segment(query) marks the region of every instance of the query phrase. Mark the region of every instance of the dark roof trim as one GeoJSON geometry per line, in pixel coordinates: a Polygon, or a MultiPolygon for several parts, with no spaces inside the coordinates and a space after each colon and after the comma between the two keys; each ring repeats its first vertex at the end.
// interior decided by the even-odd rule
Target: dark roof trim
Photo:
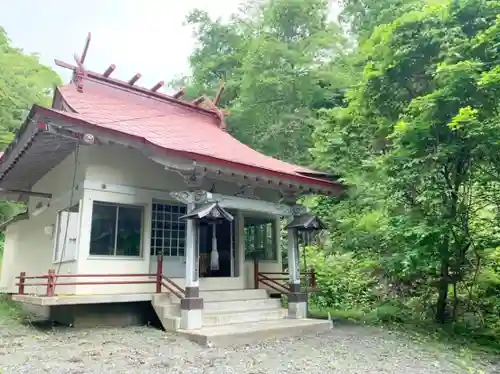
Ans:
{"type": "Polygon", "coordinates": [[[217,221],[224,220],[233,221],[234,217],[228,212],[224,208],[220,207],[218,203],[214,201],[214,203],[205,204],[195,209],[189,213],[179,218],[182,219],[193,219],[202,220],[217,221]]]}
{"type": "Polygon", "coordinates": [[[0,193],[11,193],[23,195],[32,196],[37,197],[51,199],[53,194],[49,193],[39,192],[24,190],[12,189],[7,189],[7,190],[0,188],[0,193]]]}
{"type": "Polygon", "coordinates": [[[308,177],[326,179],[334,182],[339,180],[341,177],[340,175],[317,171],[319,172],[308,172],[300,171],[297,173],[308,177]]]}
{"type": "Polygon", "coordinates": [[[288,229],[296,228],[296,229],[304,231],[319,230],[317,231],[326,229],[326,225],[317,217],[309,213],[307,213],[302,215],[294,217],[293,220],[285,227],[288,229]]]}

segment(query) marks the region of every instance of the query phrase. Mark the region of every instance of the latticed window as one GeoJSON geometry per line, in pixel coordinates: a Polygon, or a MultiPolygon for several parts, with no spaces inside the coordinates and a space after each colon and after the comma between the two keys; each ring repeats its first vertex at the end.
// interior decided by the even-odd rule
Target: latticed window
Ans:
{"type": "Polygon", "coordinates": [[[255,218],[245,217],[244,222],[245,257],[249,261],[255,257],[261,260],[268,260],[273,261],[277,260],[277,242],[276,221],[275,219],[255,218]]]}
{"type": "Polygon", "coordinates": [[[186,206],[174,205],[156,202],[154,202],[152,208],[151,251],[151,255],[155,255],[162,253],[166,256],[184,256],[185,252],[186,222],[179,218],[186,214],[186,206]]]}

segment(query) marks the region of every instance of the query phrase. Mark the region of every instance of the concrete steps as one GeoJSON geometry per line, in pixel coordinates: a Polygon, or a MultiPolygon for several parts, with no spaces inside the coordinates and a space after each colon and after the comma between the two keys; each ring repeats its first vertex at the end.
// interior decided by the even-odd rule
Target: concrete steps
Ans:
{"type": "Polygon", "coordinates": [[[169,293],[154,294],[152,300],[152,305],[165,330],[168,331],[176,331],[180,329],[180,324],[181,320],[180,315],[180,304],[173,301],[169,293]]]}
{"type": "Polygon", "coordinates": [[[325,333],[331,330],[333,326],[331,321],[308,319],[282,319],[280,320],[272,320],[206,327],[196,331],[178,330],[179,333],[188,339],[208,347],[222,347],[243,344],[249,344],[267,340],[275,340],[292,337],[325,333]]]}
{"type": "Polygon", "coordinates": [[[243,290],[232,290],[210,291],[204,291],[200,292],[200,297],[203,298],[204,302],[226,301],[245,300],[267,299],[269,296],[267,290],[263,289],[247,289],[243,290]]]}
{"type": "Polygon", "coordinates": [[[226,301],[204,301],[204,313],[210,314],[213,313],[225,313],[245,311],[259,310],[272,309],[279,309],[281,306],[281,300],[277,299],[265,298],[263,299],[249,299],[226,301]]]}
{"type": "MultiPolygon", "coordinates": [[[[287,311],[281,308],[281,303],[279,299],[274,299],[270,298],[267,291],[263,289],[249,289],[244,290],[205,291],[199,293],[204,300],[203,321],[204,326],[215,326],[231,324],[283,319],[287,316],[287,311]]],[[[152,299],[152,303],[156,313],[167,331],[177,331],[180,327],[181,312],[179,300],[168,293],[155,294],[152,299]]]]}
{"type": "Polygon", "coordinates": [[[216,326],[251,322],[255,322],[269,320],[277,320],[285,318],[287,314],[287,310],[276,308],[268,308],[270,309],[265,309],[246,311],[239,311],[222,313],[218,312],[214,313],[203,313],[203,322],[204,326],[216,326]]]}
{"type": "Polygon", "coordinates": [[[270,298],[267,289],[251,289],[247,290],[213,291],[199,292],[204,301],[203,317],[203,327],[198,330],[184,330],[180,328],[181,317],[180,304],[178,298],[172,297],[167,293],[153,296],[152,304],[164,327],[168,331],[178,331],[189,339],[208,346],[223,346],[231,344],[245,344],[266,339],[287,337],[318,333],[330,330],[332,326],[331,321],[325,321],[306,319],[287,319],[288,310],[281,308],[281,299],[270,298]]]}
{"type": "Polygon", "coordinates": [[[282,310],[280,300],[270,298],[267,291],[263,289],[250,289],[246,290],[226,291],[214,291],[204,292],[199,295],[204,299],[203,326],[215,326],[271,320],[277,320],[285,318],[287,314],[287,310],[282,310]]]}

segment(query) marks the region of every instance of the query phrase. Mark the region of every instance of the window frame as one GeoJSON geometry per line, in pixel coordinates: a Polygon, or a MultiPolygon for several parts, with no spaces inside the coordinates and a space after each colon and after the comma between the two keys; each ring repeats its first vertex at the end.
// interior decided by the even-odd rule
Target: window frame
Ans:
{"type": "MultiPolygon", "coordinates": [[[[271,225],[271,237],[272,249],[270,250],[264,247],[264,254],[266,254],[266,257],[262,258],[258,258],[260,262],[278,262],[279,260],[278,251],[280,247],[278,241],[279,236],[277,231],[279,226],[276,219],[267,217],[247,216],[243,216],[243,233],[244,257],[245,261],[253,261],[254,258],[249,253],[247,246],[247,229],[253,226],[246,226],[247,221],[257,221],[262,220],[261,225],[271,225]],[[272,253],[271,258],[267,257],[268,253],[272,253]]],[[[253,237],[255,247],[255,241],[257,236],[253,237]]],[[[254,227],[258,226],[260,225],[254,225],[254,227]]]]}
{"type": "Polygon", "coordinates": [[[144,257],[144,244],[145,222],[145,206],[140,204],[118,203],[110,201],[98,200],[92,200],[92,212],[90,226],[89,255],[90,258],[94,258],[109,259],[113,258],[126,259],[140,259],[144,257]],[[114,250],[113,254],[91,254],[92,242],[91,244],[92,236],[92,226],[94,214],[94,209],[95,205],[108,206],[114,207],[117,210],[115,220],[115,233],[114,250]],[[139,251],[139,255],[117,255],[118,228],[119,218],[119,207],[128,208],[134,208],[141,211],[140,222],[140,230],[139,251]]]}
{"type": "Polygon", "coordinates": [[[156,256],[160,253],[160,249],[164,257],[174,258],[177,257],[185,257],[186,247],[187,221],[178,219],[177,222],[158,219],[154,216],[161,211],[155,210],[155,206],[164,206],[163,212],[166,212],[165,208],[168,207],[170,216],[175,213],[178,213],[179,217],[187,213],[187,207],[185,204],[161,200],[153,200],[151,208],[151,218],[150,241],[150,251],[149,249],[150,256],[156,256]],[[174,247],[171,245],[173,237],[172,233],[177,232],[177,242],[175,255],[172,255],[174,247]],[[169,233],[170,246],[165,246],[165,233],[169,233]],[[183,246],[181,247],[179,243],[181,238],[180,232],[184,231],[184,235],[182,238],[183,246]],[[163,231],[162,237],[156,236],[156,231],[163,231]],[[161,227],[155,227],[155,222],[161,222],[163,226],[161,227]],[[176,230],[171,226],[176,222],[179,226],[176,230]],[[156,244],[156,240],[158,240],[161,239],[161,247],[156,244]],[[173,213],[173,208],[178,208],[178,212],[174,212],[173,213]],[[169,228],[164,227],[168,222],[169,228]],[[180,229],[182,225],[183,230],[180,229]]]}

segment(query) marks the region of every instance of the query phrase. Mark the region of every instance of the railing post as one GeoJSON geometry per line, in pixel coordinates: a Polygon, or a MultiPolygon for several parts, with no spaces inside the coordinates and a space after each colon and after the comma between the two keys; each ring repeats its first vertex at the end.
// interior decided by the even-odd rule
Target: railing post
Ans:
{"type": "Polygon", "coordinates": [[[47,285],[46,296],[52,297],[53,295],[54,297],[54,284],[55,278],[54,280],[55,269],[49,269],[48,272],[47,285]]]}
{"type": "Polygon", "coordinates": [[[315,289],[317,285],[316,280],[316,276],[315,269],[313,268],[311,268],[311,288],[314,289],[315,289]]]}
{"type": "Polygon", "coordinates": [[[162,254],[158,254],[157,257],[157,262],[156,281],[156,293],[161,293],[162,284],[163,272],[163,256],[162,254]]]}
{"type": "Polygon", "coordinates": [[[18,290],[18,294],[22,295],[23,293],[24,295],[24,286],[26,278],[26,272],[20,272],[19,281],[18,290]]]}
{"type": "Polygon", "coordinates": [[[254,260],[254,288],[257,289],[259,288],[259,263],[258,258],[255,257],[254,260]]]}

